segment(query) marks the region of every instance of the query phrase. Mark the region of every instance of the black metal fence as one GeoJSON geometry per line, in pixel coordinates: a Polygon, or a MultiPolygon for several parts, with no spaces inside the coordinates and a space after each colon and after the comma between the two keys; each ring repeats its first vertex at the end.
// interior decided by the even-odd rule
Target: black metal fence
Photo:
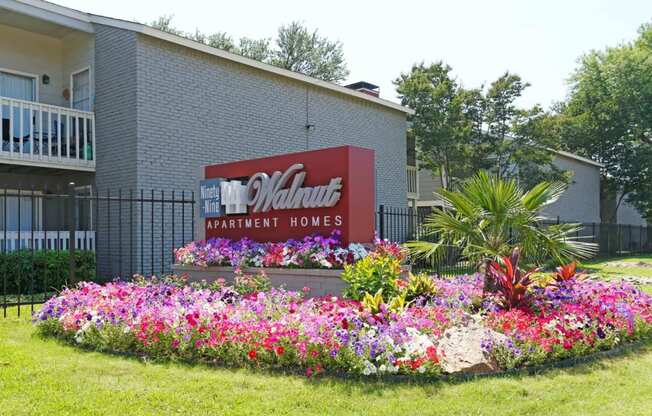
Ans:
{"type": "Polygon", "coordinates": [[[78,187],[71,184],[65,189],[48,190],[0,188],[0,305],[6,317],[8,308],[17,307],[19,315],[21,306],[29,306],[30,310],[61,288],[83,280],[100,282],[136,274],[163,274],[169,272],[174,261],[173,250],[195,239],[195,196],[193,191],[133,190],[109,190],[98,192],[90,187],[78,187]]]}
{"type": "MultiPolygon", "coordinates": [[[[595,257],[609,257],[648,253],[652,253],[652,227],[620,224],[582,223],[575,237],[583,241],[595,243],[598,248],[595,257]]],[[[392,208],[381,205],[376,215],[376,226],[379,237],[401,242],[416,240],[434,241],[435,237],[427,234],[423,224],[430,212],[426,212],[407,208],[392,208]]],[[[460,256],[459,250],[451,249],[445,255],[442,261],[430,261],[420,260],[413,263],[413,268],[432,271],[445,275],[456,275],[474,271],[475,265],[465,261],[460,256]]],[[[559,219],[542,222],[542,227],[560,223],[559,219]]]]}
{"type": "MultiPolygon", "coordinates": [[[[0,306],[7,317],[7,308],[26,306],[31,310],[61,288],[79,281],[105,281],[120,277],[129,277],[135,274],[149,275],[169,273],[174,260],[174,250],[195,239],[195,195],[193,191],[133,190],[109,190],[98,192],[89,187],[76,187],[72,183],[66,189],[46,190],[0,188],[0,306]]],[[[575,237],[596,243],[599,248],[597,256],[603,257],[652,252],[652,229],[648,227],[612,224],[584,223],[575,237]]],[[[429,213],[406,208],[392,208],[381,205],[376,213],[376,230],[379,237],[400,242],[415,240],[434,240],[427,234],[423,224],[429,213]]],[[[440,261],[428,260],[413,261],[414,270],[427,270],[443,275],[456,275],[473,272],[476,266],[464,260],[457,249],[450,249],[440,261]]],[[[553,221],[541,225],[558,223],[553,221]]]]}

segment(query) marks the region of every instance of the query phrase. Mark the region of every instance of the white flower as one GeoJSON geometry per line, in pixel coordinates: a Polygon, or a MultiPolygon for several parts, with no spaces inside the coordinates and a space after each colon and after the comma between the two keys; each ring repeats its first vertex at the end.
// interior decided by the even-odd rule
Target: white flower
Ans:
{"type": "Polygon", "coordinates": [[[404,346],[406,355],[411,356],[418,356],[425,355],[429,347],[435,347],[433,343],[427,335],[421,333],[415,328],[410,327],[406,329],[406,331],[410,337],[410,340],[406,342],[404,346]]]}
{"type": "Polygon", "coordinates": [[[362,244],[356,243],[352,243],[348,245],[348,250],[353,253],[354,259],[358,260],[367,256],[368,254],[367,250],[365,248],[362,244]]]}
{"type": "Polygon", "coordinates": [[[332,268],[332,264],[328,261],[325,259],[321,259],[319,262],[321,266],[328,268],[332,268]]]}

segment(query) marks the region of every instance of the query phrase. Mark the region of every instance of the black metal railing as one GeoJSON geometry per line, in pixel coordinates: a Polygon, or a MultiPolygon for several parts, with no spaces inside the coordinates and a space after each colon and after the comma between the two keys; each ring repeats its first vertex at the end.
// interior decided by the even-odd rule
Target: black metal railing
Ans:
{"type": "Polygon", "coordinates": [[[195,195],[193,191],[156,190],[108,190],[99,192],[90,187],[77,187],[72,182],[64,189],[48,190],[0,188],[0,305],[6,318],[8,308],[16,307],[19,315],[25,305],[33,312],[34,307],[62,288],[83,280],[103,282],[117,278],[128,278],[136,274],[162,274],[170,272],[174,259],[174,250],[194,239],[195,207],[195,195]]]}
{"type": "MultiPolygon", "coordinates": [[[[6,317],[8,308],[27,306],[33,311],[34,307],[62,288],[83,280],[101,282],[117,278],[128,278],[136,274],[148,275],[169,273],[174,262],[174,250],[195,239],[195,193],[190,191],[154,190],[109,190],[98,192],[90,187],[76,187],[71,183],[66,189],[46,190],[0,188],[0,305],[6,317]]],[[[596,243],[599,247],[596,256],[605,257],[652,252],[652,231],[650,227],[614,224],[584,223],[575,236],[596,243]]],[[[406,208],[393,208],[381,205],[375,215],[376,231],[379,237],[395,241],[426,240],[434,241],[435,237],[427,233],[423,224],[430,213],[406,208]]],[[[475,272],[476,265],[465,260],[458,249],[450,248],[440,260],[412,260],[413,270],[434,272],[443,275],[456,275],[475,272]]],[[[551,221],[540,224],[544,226],[559,223],[559,221],[551,221]]]]}
{"type": "MultiPolygon", "coordinates": [[[[596,257],[612,257],[648,253],[652,253],[652,227],[644,226],[620,224],[580,223],[580,227],[575,236],[583,241],[595,243],[597,247],[596,257]]],[[[436,237],[427,233],[423,224],[430,213],[409,208],[394,208],[381,205],[376,214],[376,230],[379,237],[400,242],[415,240],[435,241],[436,237]]],[[[468,262],[462,257],[457,249],[450,249],[440,261],[428,260],[418,260],[413,263],[413,269],[431,271],[444,275],[456,275],[474,271],[476,266],[468,262]]],[[[541,226],[548,226],[561,223],[559,219],[541,222],[541,226]]]]}

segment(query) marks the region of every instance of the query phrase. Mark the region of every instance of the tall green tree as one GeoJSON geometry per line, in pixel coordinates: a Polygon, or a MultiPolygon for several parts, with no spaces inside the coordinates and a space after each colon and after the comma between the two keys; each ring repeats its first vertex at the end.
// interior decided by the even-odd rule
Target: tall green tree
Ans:
{"type": "Polygon", "coordinates": [[[165,32],[181,36],[183,36],[184,32],[178,29],[172,25],[173,15],[162,15],[155,20],[149,23],[149,26],[165,32]]]}
{"type": "Polygon", "coordinates": [[[626,200],[636,207],[645,217],[652,219],[652,22],[640,27],[638,38],[634,41],[599,51],[591,51],[581,58],[579,66],[570,79],[571,90],[569,99],[558,107],[558,120],[563,145],[567,149],[602,163],[604,167],[601,172],[602,218],[603,222],[615,222],[618,207],[626,200]]]}
{"type": "Polygon", "coordinates": [[[263,62],[269,62],[272,55],[272,50],[270,44],[270,39],[252,39],[245,37],[239,39],[238,53],[248,58],[263,62]]]}
{"type": "Polygon", "coordinates": [[[451,190],[462,180],[471,176],[478,170],[486,169],[500,177],[518,177],[527,186],[532,186],[542,180],[567,180],[568,176],[553,165],[554,151],[559,148],[559,137],[549,130],[551,125],[550,116],[538,106],[528,109],[517,106],[516,102],[528,85],[517,75],[506,73],[490,85],[485,93],[484,88],[468,89],[461,86],[451,74],[451,67],[441,62],[430,65],[420,64],[413,66],[410,72],[402,74],[395,82],[402,104],[415,110],[415,114],[410,117],[411,131],[417,140],[419,159],[423,166],[439,174],[445,188],[451,190]]]}
{"type": "Polygon", "coordinates": [[[164,15],[149,24],[154,28],[188,38],[201,43],[220,49],[238,54],[249,58],[330,82],[339,82],[344,80],[348,77],[349,71],[345,61],[342,42],[332,41],[320,35],[318,30],[310,30],[301,23],[296,21],[279,27],[274,44],[270,38],[254,39],[243,37],[237,42],[229,35],[223,32],[207,34],[197,30],[191,33],[184,32],[176,28],[172,23],[173,15],[164,15]]]}
{"type": "Polygon", "coordinates": [[[276,49],[270,62],[277,66],[324,80],[337,82],[346,79],[349,73],[344,58],[343,47],[340,41],[331,41],[327,38],[320,35],[317,30],[311,31],[298,21],[279,27],[276,42],[276,49]]]}
{"type": "Polygon", "coordinates": [[[484,123],[488,129],[482,138],[483,148],[490,156],[489,170],[500,178],[519,178],[525,187],[530,187],[543,180],[565,181],[569,178],[553,164],[554,151],[559,149],[559,138],[548,131],[550,115],[537,105],[531,108],[521,108],[515,103],[530,84],[523,81],[518,75],[507,72],[490,84],[485,96],[484,123]]]}
{"type": "Polygon", "coordinates": [[[394,82],[402,104],[413,109],[416,113],[410,117],[411,131],[417,142],[418,158],[423,167],[427,168],[438,174],[444,187],[451,189],[455,178],[463,177],[469,169],[469,161],[471,136],[479,131],[481,122],[482,104],[482,95],[477,91],[468,91],[461,87],[451,75],[451,67],[440,61],[431,65],[419,64],[413,66],[410,72],[401,74],[394,82]]]}

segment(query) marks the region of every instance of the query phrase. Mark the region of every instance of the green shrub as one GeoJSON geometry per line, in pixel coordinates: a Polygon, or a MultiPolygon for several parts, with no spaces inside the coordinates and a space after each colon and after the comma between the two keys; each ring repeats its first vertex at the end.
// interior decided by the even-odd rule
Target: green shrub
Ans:
{"type": "Polygon", "coordinates": [[[233,285],[234,290],[241,295],[245,295],[255,293],[268,291],[271,287],[271,282],[263,270],[258,274],[252,274],[236,273],[233,285]]]}
{"type": "Polygon", "coordinates": [[[384,255],[378,256],[368,256],[357,262],[352,264],[346,265],[341,277],[345,281],[350,285],[344,290],[343,296],[349,297],[355,300],[362,300],[366,293],[375,294],[382,290],[382,295],[388,298],[395,296],[398,290],[396,280],[400,278],[401,267],[398,259],[384,255]]]}
{"type": "Polygon", "coordinates": [[[433,278],[425,274],[415,274],[417,275],[410,274],[410,275],[403,291],[406,301],[410,302],[418,298],[431,299],[438,293],[438,289],[433,278]]]}
{"type": "MultiPolygon", "coordinates": [[[[26,294],[31,292],[35,293],[50,292],[54,290],[59,290],[63,287],[72,283],[69,279],[69,251],[36,251],[23,250],[4,253],[0,253],[0,295],[6,282],[6,294],[26,294]]],[[[95,253],[90,251],[75,251],[76,267],[76,281],[95,281],[95,253]]]]}

